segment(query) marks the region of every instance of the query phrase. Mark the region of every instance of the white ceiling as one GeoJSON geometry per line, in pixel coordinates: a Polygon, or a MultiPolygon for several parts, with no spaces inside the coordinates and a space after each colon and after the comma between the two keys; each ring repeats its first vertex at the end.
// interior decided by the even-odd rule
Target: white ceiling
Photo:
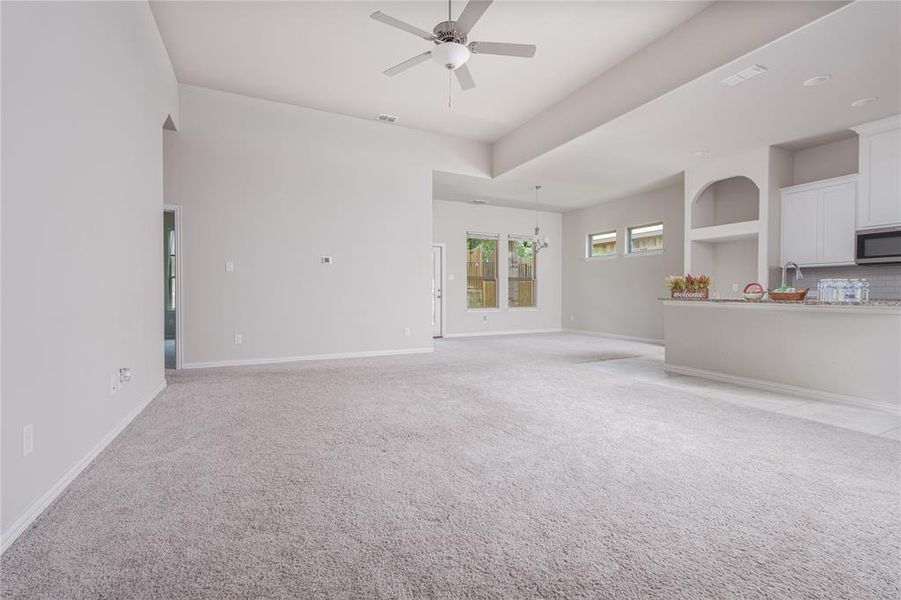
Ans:
{"type": "Polygon", "coordinates": [[[542,205],[562,210],[586,206],[664,184],[692,165],[760,146],[785,144],[843,131],[850,126],[901,112],[901,2],[856,2],[626,114],[493,180],[436,172],[434,180],[434,197],[462,201],[480,198],[495,204],[512,205],[534,202],[533,184],[542,183],[542,205]],[[721,79],[753,64],[764,65],[769,71],[734,88],[720,84],[721,79]],[[804,88],[800,82],[824,72],[834,75],[829,84],[804,88]],[[879,101],[861,108],[851,108],[850,102],[868,96],[880,97],[879,101]],[[694,151],[710,151],[708,158],[694,158],[694,151]]]}
{"type": "MultiPolygon", "coordinates": [[[[368,18],[376,9],[427,30],[446,19],[447,4],[439,1],[332,2],[151,2],[152,9],[180,82],[370,119],[383,112],[400,116],[400,125],[492,142],[705,8],[710,2],[662,1],[658,2],[516,1],[497,0],[470,33],[470,40],[534,43],[539,47],[534,59],[478,55],[469,63],[477,88],[464,92],[454,83],[453,108],[447,108],[448,76],[439,66],[429,61],[390,79],[382,71],[430,48],[428,42],[368,18]]],[[[463,0],[453,1],[454,17],[462,10],[463,0]]]]}

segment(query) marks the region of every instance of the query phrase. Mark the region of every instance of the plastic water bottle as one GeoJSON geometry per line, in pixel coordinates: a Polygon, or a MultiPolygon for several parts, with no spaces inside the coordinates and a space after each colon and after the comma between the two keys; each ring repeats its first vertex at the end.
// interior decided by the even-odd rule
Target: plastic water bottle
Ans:
{"type": "Polygon", "coordinates": [[[851,303],[860,303],[861,291],[862,287],[859,279],[854,278],[849,281],[849,286],[847,292],[847,301],[851,303]]]}
{"type": "Polygon", "coordinates": [[[847,279],[841,278],[843,279],[837,279],[835,283],[835,301],[841,303],[847,302],[847,291],[849,287],[849,283],[847,279]]]}
{"type": "Polygon", "coordinates": [[[828,301],[828,287],[829,279],[820,279],[817,284],[817,300],[820,302],[824,302],[828,301]]]}
{"type": "Polygon", "coordinates": [[[826,291],[827,301],[832,302],[837,302],[838,279],[829,279],[828,282],[826,291]]]}
{"type": "Polygon", "coordinates": [[[870,285],[867,279],[860,279],[861,289],[861,297],[860,302],[866,303],[869,302],[870,285]]]}

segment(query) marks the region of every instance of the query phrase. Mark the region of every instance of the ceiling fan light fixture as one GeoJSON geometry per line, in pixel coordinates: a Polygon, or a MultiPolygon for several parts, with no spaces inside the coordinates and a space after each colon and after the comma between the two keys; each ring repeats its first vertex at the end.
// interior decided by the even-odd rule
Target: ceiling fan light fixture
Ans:
{"type": "MultiPolygon", "coordinates": [[[[473,41],[466,45],[469,33],[494,0],[469,0],[456,21],[452,20],[451,0],[447,0],[447,20],[439,23],[431,33],[378,11],[373,12],[370,17],[375,20],[423,39],[434,44],[434,49],[422,53],[389,68],[382,73],[387,76],[395,76],[431,58],[449,72],[453,71],[462,90],[468,90],[475,87],[475,82],[466,64],[472,54],[484,54],[513,57],[532,58],[536,51],[536,46],[531,44],[473,41]]],[[[450,93],[452,77],[448,76],[448,107],[452,107],[450,93]]]]}
{"type": "Polygon", "coordinates": [[[432,59],[439,64],[449,70],[455,70],[467,62],[471,55],[470,49],[466,46],[455,42],[446,42],[436,46],[431,52],[432,59]]]}

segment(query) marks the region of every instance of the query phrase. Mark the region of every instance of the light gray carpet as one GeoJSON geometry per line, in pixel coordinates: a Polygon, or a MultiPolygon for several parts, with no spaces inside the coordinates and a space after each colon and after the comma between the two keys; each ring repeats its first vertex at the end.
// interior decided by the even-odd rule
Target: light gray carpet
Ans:
{"type": "Polygon", "coordinates": [[[435,354],[178,373],[168,389],[70,488],[2,558],[2,598],[841,598],[898,598],[901,594],[899,442],[767,412],[611,374],[597,364],[651,353],[648,346],[578,335],[553,335],[440,341],[435,354]]]}

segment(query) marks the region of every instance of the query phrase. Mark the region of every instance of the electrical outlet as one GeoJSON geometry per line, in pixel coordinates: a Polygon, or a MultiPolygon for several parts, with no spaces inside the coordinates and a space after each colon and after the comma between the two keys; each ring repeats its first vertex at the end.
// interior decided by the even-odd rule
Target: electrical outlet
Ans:
{"type": "Polygon", "coordinates": [[[233,272],[235,268],[234,264],[235,263],[231,261],[227,261],[225,264],[225,271],[228,272],[233,272]]]}
{"type": "Polygon", "coordinates": [[[119,374],[118,372],[111,375],[110,380],[110,384],[109,393],[112,397],[120,388],[119,374]]]}
{"type": "Polygon", "coordinates": [[[239,345],[243,344],[243,338],[242,334],[238,333],[237,332],[234,336],[234,344],[239,345]]]}
{"type": "Polygon", "coordinates": [[[23,431],[23,456],[27,456],[33,451],[34,441],[34,429],[33,424],[29,424],[24,426],[23,431]]]}
{"type": "Polygon", "coordinates": [[[328,265],[333,264],[333,257],[324,255],[322,256],[321,257],[321,263],[324,264],[328,265]]]}
{"type": "Polygon", "coordinates": [[[487,315],[483,315],[482,318],[483,324],[487,324],[488,322],[488,317],[487,315]]]}
{"type": "Polygon", "coordinates": [[[739,290],[739,284],[737,283],[733,283],[732,286],[732,291],[734,292],[738,292],[739,290]]]}
{"type": "Polygon", "coordinates": [[[411,329],[408,327],[404,329],[404,335],[408,337],[411,335],[411,329]]]}

